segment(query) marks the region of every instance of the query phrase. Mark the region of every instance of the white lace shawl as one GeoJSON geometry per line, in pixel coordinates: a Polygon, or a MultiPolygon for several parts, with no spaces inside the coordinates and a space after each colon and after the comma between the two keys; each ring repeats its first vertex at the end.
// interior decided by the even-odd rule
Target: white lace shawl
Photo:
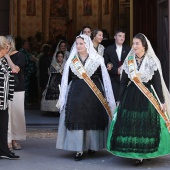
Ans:
{"type": "MultiPolygon", "coordinates": [[[[79,36],[83,37],[86,44],[87,51],[89,55],[89,56],[86,62],[85,67],[87,74],[91,77],[100,65],[101,66],[102,76],[106,98],[106,99],[113,114],[116,107],[116,105],[112,89],[110,78],[104,62],[104,58],[97,54],[97,53],[93,46],[91,39],[86,35],[81,35],[79,36]]],[[[56,106],[60,108],[60,113],[64,107],[64,106],[66,103],[67,98],[66,94],[68,87],[68,80],[69,68],[71,68],[71,69],[75,75],[77,75],[81,80],[81,78],[77,73],[73,67],[71,61],[76,54],[77,56],[77,50],[74,42],[74,47],[73,47],[70,55],[65,65],[61,83],[60,94],[58,102],[56,106]]]]}
{"type": "MultiPolygon", "coordinates": [[[[60,42],[58,43],[55,51],[53,55],[51,65],[55,65],[56,61],[57,63],[56,59],[56,55],[59,50],[59,47],[60,43],[64,40],[60,40],[62,41],[58,41],[60,42]]],[[[68,52],[66,48],[66,51],[64,53],[64,60],[66,61],[68,59],[69,55],[69,50],[68,52]]]]}
{"type": "MultiPolygon", "coordinates": [[[[145,83],[146,83],[150,80],[151,80],[154,74],[154,70],[155,72],[158,68],[155,61],[152,56],[145,55],[145,56],[142,62],[141,66],[139,70],[136,69],[136,73],[139,73],[141,81],[145,83]]],[[[124,64],[123,68],[130,79],[131,79],[131,77],[129,71],[128,62],[128,58],[126,58],[124,64]]],[[[137,65],[136,60],[134,55],[134,58],[135,68],[137,68],[137,65]]]]}
{"type": "MultiPolygon", "coordinates": [[[[99,66],[100,66],[101,61],[100,60],[100,56],[98,55],[96,55],[94,59],[94,57],[88,57],[84,66],[85,69],[87,74],[91,77],[99,66]]],[[[83,79],[81,75],[77,73],[77,72],[72,62],[70,63],[70,67],[73,73],[79,77],[81,79],[83,79]]]]}
{"type": "Polygon", "coordinates": [[[98,54],[102,56],[103,56],[104,52],[104,46],[101,44],[99,44],[98,47],[98,54]]]}
{"type": "Polygon", "coordinates": [[[54,73],[54,71],[53,71],[55,68],[55,73],[60,73],[62,69],[63,71],[64,68],[65,62],[64,60],[62,64],[56,63],[58,62],[51,64],[50,71],[50,73],[54,73]],[[52,68],[53,68],[53,69],[52,69],[52,68]]]}
{"type": "MultiPolygon", "coordinates": [[[[150,75],[149,76],[149,71],[146,70],[148,77],[149,78],[145,78],[145,75],[142,79],[143,82],[148,81],[146,80],[152,78],[153,70],[156,69],[154,70],[158,69],[160,75],[161,81],[161,83],[163,94],[165,101],[166,108],[169,119],[170,117],[170,94],[166,86],[165,82],[163,78],[162,70],[160,62],[155,53],[152,47],[150,42],[144,34],[143,35],[145,38],[147,42],[148,48],[147,53],[146,51],[146,55],[148,59],[148,62],[150,59],[150,67],[153,63],[153,67],[154,67],[150,73],[152,74],[150,75]],[[154,62],[151,61],[154,60],[154,62]],[[155,65],[156,63],[156,67],[155,65]]],[[[121,70],[126,69],[126,71],[127,71],[127,66],[126,68],[127,62],[127,60],[128,56],[133,55],[134,55],[134,52],[132,48],[131,50],[127,56],[123,65],[123,69],[121,70]]],[[[144,72],[145,67],[143,67],[142,71],[144,72]]],[[[147,68],[147,61],[146,64],[144,64],[147,68]]],[[[127,72],[125,72],[127,73],[129,72],[127,72]]]]}

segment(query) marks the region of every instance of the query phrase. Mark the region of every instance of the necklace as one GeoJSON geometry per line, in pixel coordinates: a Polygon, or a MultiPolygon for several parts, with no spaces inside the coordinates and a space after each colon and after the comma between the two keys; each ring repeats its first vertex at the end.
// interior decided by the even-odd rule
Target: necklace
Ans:
{"type": "Polygon", "coordinates": [[[80,55],[78,55],[79,58],[83,65],[85,65],[87,58],[88,60],[89,55],[87,55],[87,56],[83,61],[80,55]]]}
{"type": "Polygon", "coordinates": [[[98,45],[96,48],[94,45],[95,50],[98,52],[98,45]]]}
{"type": "Polygon", "coordinates": [[[143,60],[145,56],[144,54],[142,57],[138,57],[136,54],[135,57],[137,65],[137,69],[139,70],[143,60]]]}
{"type": "Polygon", "coordinates": [[[144,58],[144,54],[142,57],[137,57],[139,56],[135,55],[135,58],[140,59],[144,58]]]}

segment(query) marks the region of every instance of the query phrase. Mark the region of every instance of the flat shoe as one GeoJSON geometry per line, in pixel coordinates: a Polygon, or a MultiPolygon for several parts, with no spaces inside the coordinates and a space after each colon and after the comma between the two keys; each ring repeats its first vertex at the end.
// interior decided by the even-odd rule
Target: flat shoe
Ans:
{"type": "Polygon", "coordinates": [[[7,155],[1,155],[0,158],[8,159],[13,160],[19,159],[20,157],[11,152],[7,155]]]}
{"type": "Polygon", "coordinates": [[[14,143],[16,144],[13,144],[13,149],[16,150],[21,150],[22,148],[18,143],[14,143]]]}
{"type": "Polygon", "coordinates": [[[136,159],[135,162],[135,164],[136,166],[141,165],[143,164],[143,160],[136,159]]]}
{"type": "Polygon", "coordinates": [[[76,153],[75,157],[75,161],[81,161],[84,157],[84,153],[80,154],[82,153],[76,153]]]}
{"type": "Polygon", "coordinates": [[[88,154],[94,154],[95,152],[95,150],[93,150],[89,149],[88,152],[88,154]]]}

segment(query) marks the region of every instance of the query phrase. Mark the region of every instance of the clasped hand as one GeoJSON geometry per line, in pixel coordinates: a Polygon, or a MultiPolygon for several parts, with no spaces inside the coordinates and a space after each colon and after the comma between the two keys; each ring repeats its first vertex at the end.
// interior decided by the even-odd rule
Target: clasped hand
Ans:
{"type": "Polygon", "coordinates": [[[160,105],[161,106],[161,110],[164,112],[166,112],[166,104],[165,103],[160,105]]]}
{"type": "Polygon", "coordinates": [[[112,69],[113,65],[112,63],[108,63],[107,66],[107,70],[111,71],[110,70],[112,69]]]}

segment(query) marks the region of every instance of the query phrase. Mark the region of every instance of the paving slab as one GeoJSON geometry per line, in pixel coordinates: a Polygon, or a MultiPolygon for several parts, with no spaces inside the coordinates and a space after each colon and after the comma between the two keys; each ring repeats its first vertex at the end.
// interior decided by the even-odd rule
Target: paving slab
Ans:
{"type": "Polygon", "coordinates": [[[0,170],[123,170],[127,169],[129,170],[134,169],[138,169],[145,170],[143,169],[152,170],[150,169],[166,170],[170,168],[170,156],[166,156],[158,158],[153,159],[150,161],[145,161],[142,166],[135,166],[132,159],[128,159],[117,157],[109,153],[105,150],[99,151],[92,155],[85,154],[85,158],[81,161],[75,162],[74,159],[75,152],[60,150],[56,149],[57,129],[35,129],[31,128],[27,130],[27,140],[19,142],[22,146],[22,150],[16,151],[14,152],[22,157],[18,160],[14,160],[0,159],[0,170]]]}

